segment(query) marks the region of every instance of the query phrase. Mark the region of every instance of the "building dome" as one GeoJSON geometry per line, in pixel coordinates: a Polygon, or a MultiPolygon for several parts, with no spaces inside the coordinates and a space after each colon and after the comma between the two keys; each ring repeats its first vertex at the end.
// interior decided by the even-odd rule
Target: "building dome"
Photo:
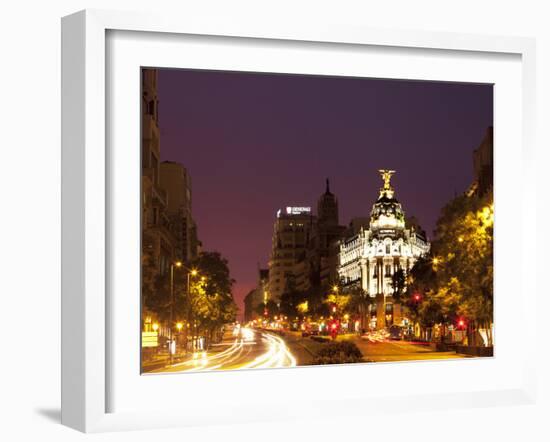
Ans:
{"type": "Polygon", "coordinates": [[[371,212],[370,227],[374,234],[396,236],[400,234],[405,229],[405,216],[401,205],[398,200],[394,197],[394,190],[391,186],[390,182],[391,176],[396,172],[391,170],[380,170],[384,185],[380,192],[378,200],[374,204],[371,212]]]}

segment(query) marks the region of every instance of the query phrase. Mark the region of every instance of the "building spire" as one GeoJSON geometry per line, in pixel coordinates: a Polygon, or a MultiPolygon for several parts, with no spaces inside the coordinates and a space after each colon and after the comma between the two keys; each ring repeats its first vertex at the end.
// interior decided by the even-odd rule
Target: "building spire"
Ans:
{"type": "Polygon", "coordinates": [[[324,193],[329,194],[330,194],[330,191],[329,178],[326,178],[326,192],[324,193]]]}

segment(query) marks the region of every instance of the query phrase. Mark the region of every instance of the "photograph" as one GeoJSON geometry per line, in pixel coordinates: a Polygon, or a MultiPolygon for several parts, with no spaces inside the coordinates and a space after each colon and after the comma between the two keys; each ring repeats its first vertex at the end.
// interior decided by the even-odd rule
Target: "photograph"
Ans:
{"type": "Polygon", "coordinates": [[[493,84],[320,75],[141,67],[141,301],[141,375],[210,371],[494,357],[493,246],[494,209],[493,192],[493,84]]]}

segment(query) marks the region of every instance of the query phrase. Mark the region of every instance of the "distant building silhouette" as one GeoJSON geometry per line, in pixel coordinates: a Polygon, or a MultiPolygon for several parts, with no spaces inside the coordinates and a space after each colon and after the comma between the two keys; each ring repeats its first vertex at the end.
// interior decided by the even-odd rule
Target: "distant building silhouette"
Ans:
{"type": "Polygon", "coordinates": [[[169,222],[169,229],[174,237],[175,243],[175,248],[174,252],[176,259],[184,261],[189,263],[197,257],[199,249],[199,242],[197,236],[197,229],[196,224],[192,216],[192,192],[191,179],[185,167],[178,163],[170,161],[165,161],[160,164],[160,186],[165,192],[167,196],[167,202],[166,211],[169,222]]]}
{"type": "Polygon", "coordinates": [[[485,194],[493,188],[493,127],[488,127],[481,143],[473,153],[473,160],[474,176],[477,194],[480,196],[485,194]]]}

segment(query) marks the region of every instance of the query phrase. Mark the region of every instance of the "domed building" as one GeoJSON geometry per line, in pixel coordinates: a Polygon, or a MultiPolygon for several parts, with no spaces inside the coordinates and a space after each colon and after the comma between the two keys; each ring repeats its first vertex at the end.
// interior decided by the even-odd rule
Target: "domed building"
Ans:
{"type": "Polygon", "coordinates": [[[359,232],[339,242],[338,273],[340,280],[345,287],[359,289],[374,299],[364,319],[362,317],[363,328],[380,329],[393,325],[406,325],[407,320],[404,316],[400,305],[394,302],[393,296],[394,290],[393,275],[400,270],[406,274],[420,256],[428,253],[430,246],[424,233],[413,220],[407,221],[401,204],[395,197],[395,192],[391,185],[390,180],[395,171],[391,170],[380,170],[383,182],[377,201],[373,204],[368,228],[360,228],[359,232]]]}

